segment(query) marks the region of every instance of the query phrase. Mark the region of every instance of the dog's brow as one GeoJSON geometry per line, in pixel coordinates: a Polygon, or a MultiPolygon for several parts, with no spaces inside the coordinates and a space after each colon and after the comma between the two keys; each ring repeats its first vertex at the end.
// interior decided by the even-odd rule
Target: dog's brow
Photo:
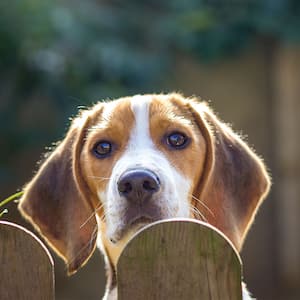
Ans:
{"type": "Polygon", "coordinates": [[[134,127],[131,135],[130,144],[135,147],[143,147],[148,146],[153,143],[151,143],[150,133],[149,126],[149,106],[151,101],[151,97],[145,96],[136,96],[132,98],[131,103],[131,108],[134,114],[135,118],[135,127],[134,127]]]}

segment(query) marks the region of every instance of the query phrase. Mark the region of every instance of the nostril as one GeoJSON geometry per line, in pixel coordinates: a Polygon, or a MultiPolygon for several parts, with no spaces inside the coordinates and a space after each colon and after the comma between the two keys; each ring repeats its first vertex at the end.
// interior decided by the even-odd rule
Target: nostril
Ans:
{"type": "Polygon", "coordinates": [[[132,184],[129,182],[128,181],[125,185],[125,192],[129,192],[132,191],[132,184]]]}
{"type": "Polygon", "coordinates": [[[157,181],[153,179],[149,180],[145,180],[143,183],[143,189],[147,191],[157,191],[159,187],[159,185],[158,181],[157,181]]]}
{"type": "Polygon", "coordinates": [[[144,181],[143,186],[144,189],[147,190],[152,190],[153,188],[150,182],[148,181],[144,181]]]}
{"type": "Polygon", "coordinates": [[[118,187],[119,191],[120,192],[124,194],[127,194],[131,192],[133,188],[131,183],[127,181],[128,182],[121,182],[118,187]]]}

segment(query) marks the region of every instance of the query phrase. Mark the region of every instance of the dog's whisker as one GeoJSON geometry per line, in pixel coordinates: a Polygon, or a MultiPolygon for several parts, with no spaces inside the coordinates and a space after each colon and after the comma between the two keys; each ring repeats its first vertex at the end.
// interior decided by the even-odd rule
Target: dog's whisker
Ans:
{"type": "Polygon", "coordinates": [[[104,207],[104,203],[101,203],[96,207],[95,212],[97,212],[104,207]]]}
{"type": "Polygon", "coordinates": [[[89,178],[99,180],[99,181],[110,180],[110,177],[105,177],[97,176],[89,175],[91,176],[86,176],[89,178]]]}
{"type": "Polygon", "coordinates": [[[111,214],[112,210],[111,210],[106,207],[104,208],[104,212],[99,219],[100,219],[101,222],[106,222],[106,216],[111,214]]]}
{"type": "Polygon", "coordinates": [[[84,227],[96,214],[101,208],[102,210],[103,204],[104,203],[100,203],[89,217],[80,225],[80,229],[84,227]]]}
{"type": "Polygon", "coordinates": [[[84,251],[89,247],[91,247],[91,245],[96,236],[97,236],[98,232],[98,225],[96,224],[92,232],[90,240],[84,245],[70,261],[69,264],[71,264],[76,260],[78,256],[80,256],[83,251],[84,251]]]}
{"type": "Polygon", "coordinates": [[[201,218],[199,219],[201,219],[206,222],[208,222],[206,218],[203,213],[201,213],[199,209],[196,207],[192,205],[190,205],[191,210],[201,218]]]}
{"type": "Polygon", "coordinates": [[[103,215],[101,215],[99,219],[100,219],[101,222],[105,222],[106,220],[106,214],[110,212],[105,211],[107,212],[103,213],[103,215]]]}
{"type": "Polygon", "coordinates": [[[191,194],[189,195],[197,202],[201,205],[214,217],[215,217],[214,213],[212,211],[203,201],[191,194]]]}
{"type": "Polygon", "coordinates": [[[203,220],[203,218],[201,214],[200,215],[199,211],[197,211],[194,207],[190,207],[191,211],[194,216],[195,219],[198,219],[203,220]]]}

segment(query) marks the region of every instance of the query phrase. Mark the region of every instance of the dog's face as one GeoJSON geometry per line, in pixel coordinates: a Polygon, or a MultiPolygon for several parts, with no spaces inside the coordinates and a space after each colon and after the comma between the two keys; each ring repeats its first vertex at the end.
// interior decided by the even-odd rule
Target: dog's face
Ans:
{"type": "Polygon", "coordinates": [[[188,217],[200,219],[214,225],[224,232],[239,249],[256,210],[268,190],[269,182],[263,165],[253,153],[229,128],[219,121],[207,106],[194,100],[186,99],[176,93],[167,95],[150,95],[129,97],[106,103],[99,103],[75,119],[66,137],[45,162],[35,177],[26,188],[20,206],[23,213],[41,232],[55,250],[65,259],[69,266],[69,272],[73,272],[85,262],[93,251],[98,233],[102,249],[114,266],[119,255],[128,239],[138,229],[148,223],[162,219],[178,217],[188,217]]]}
{"type": "MultiPolygon", "coordinates": [[[[175,99],[171,100],[166,96],[137,96],[130,98],[108,103],[103,106],[103,110],[96,123],[89,131],[81,154],[80,161],[83,176],[93,194],[97,196],[93,205],[96,210],[99,205],[104,208],[97,211],[103,231],[102,240],[114,264],[127,239],[139,228],[147,223],[162,219],[177,217],[192,217],[197,211],[192,202],[193,191],[203,168],[206,155],[206,147],[205,140],[199,128],[193,119],[192,114],[185,106],[180,106],[175,99]]],[[[201,219],[201,212],[197,213],[201,219]]]]}

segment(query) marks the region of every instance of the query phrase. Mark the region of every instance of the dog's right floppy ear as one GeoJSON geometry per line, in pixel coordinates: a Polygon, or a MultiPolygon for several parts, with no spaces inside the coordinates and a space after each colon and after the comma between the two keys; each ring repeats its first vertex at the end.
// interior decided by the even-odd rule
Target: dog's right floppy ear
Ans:
{"type": "MultiPolygon", "coordinates": [[[[199,199],[209,207],[211,212],[207,214],[208,222],[217,227],[230,238],[238,250],[240,250],[248,230],[260,205],[268,193],[270,186],[270,179],[263,162],[233,130],[227,125],[218,119],[211,109],[204,103],[200,103],[195,101],[190,102],[194,118],[206,142],[206,158],[203,172],[198,182],[198,185],[194,192],[195,198],[199,199]]],[[[195,206],[200,208],[198,201],[195,206]]]]}
{"type": "Polygon", "coordinates": [[[68,273],[72,274],[88,260],[95,248],[95,243],[97,235],[97,224],[93,212],[92,206],[87,198],[84,184],[80,181],[80,175],[79,158],[89,120],[88,114],[82,114],[80,117],[74,120],[67,135],[43,164],[38,172],[29,184],[25,187],[23,196],[20,201],[19,208],[23,216],[33,224],[49,244],[65,261],[68,266],[68,273]]]}

